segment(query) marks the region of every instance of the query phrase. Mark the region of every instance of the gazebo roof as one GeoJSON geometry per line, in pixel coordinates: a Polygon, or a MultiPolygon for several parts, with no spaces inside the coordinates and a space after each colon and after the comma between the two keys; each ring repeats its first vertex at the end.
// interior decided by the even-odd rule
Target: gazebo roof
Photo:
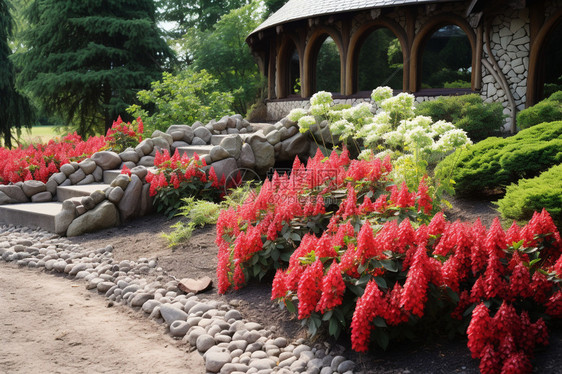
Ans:
{"type": "Polygon", "coordinates": [[[253,31],[250,35],[262,30],[289,22],[314,17],[346,12],[369,9],[397,6],[412,5],[449,2],[462,0],[290,0],[253,31]]]}

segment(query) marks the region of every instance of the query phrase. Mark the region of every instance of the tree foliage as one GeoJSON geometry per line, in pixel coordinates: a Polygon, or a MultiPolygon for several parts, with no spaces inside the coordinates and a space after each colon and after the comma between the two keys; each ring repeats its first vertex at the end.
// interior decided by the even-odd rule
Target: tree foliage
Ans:
{"type": "Polygon", "coordinates": [[[15,89],[15,70],[10,57],[12,51],[7,41],[11,35],[13,22],[8,2],[5,0],[0,0],[0,134],[6,147],[11,147],[12,128],[21,129],[21,127],[30,127],[33,119],[33,114],[28,100],[15,89]]]}
{"type": "Polygon", "coordinates": [[[143,106],[133,105],[126,110],[135,117],[141,116],[148,129],[153,130],[157,129],[165,131],[171,124],[191,124],[196,121],[206,121],[232,114],[230,107],[234,97],[228,92],[218,92],[218,81],[204,70],[197,72],[188,69],[176,75],[164,73],[161,81],[153,82],[150,90],[139,91],[137,95],[143,106]]]}
{"type": "Polygon", "coordinates": [[[262,85],[262,78],[256,63],[245,40],[248,34],[258,26],[262,20],[260,3],[255,1],[238,9],[233,10],[221,17],[212,30],[201,32],[197,30],[192,30],[185,39],[185,48],[193,54],[193,66],[195,70],[206,70],[218,79],[220,90],[233,92],[234,97],[233,108],[236,112],[244,114],[255,100],[259,89],[262,85]]]}
{"type": "Polygon", "coordinates": [[[190,28],[196,28],[201,31],[205,31],[211,29],[223,15],[234,9],[238,8],[248,3],[248,0],[193,0],[189,1],[179,0],[154,0],[158,10],[157,17],[158,21],[169,22],[175,23],[176,27],[167,33],[174,39],[178,39],[187,33],[190,28]]]}
{"type": "Polygon", "coordinates": [[[108,129],[119,115],[125,115],[125,109],[133,100],[137,91],[146,87],[160,76],[162,63],[173,54],[159,35],[156,25],[154,1],[148,0],[107,1],[93,0],[74,1],[70,0],[34,0],[29,7],[27,13],[30,26],[24,37],[28,50],[18,56],[17,61],[22,70],[18,82],[35,97],[49,114],[60,115],[66,122],[76,124],[81,135],[91,134],[103,128],[108,129]]]}

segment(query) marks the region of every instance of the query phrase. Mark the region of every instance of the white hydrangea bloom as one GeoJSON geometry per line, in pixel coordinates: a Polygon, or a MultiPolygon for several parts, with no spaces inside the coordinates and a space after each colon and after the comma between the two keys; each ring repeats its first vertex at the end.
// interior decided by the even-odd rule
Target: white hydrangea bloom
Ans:
{"type": "Polygon", "coordinates": [[[312,125],[316,124],[316,120],[314,116],[313,116],[307,115],[309,116],[304,116],[299,119],[298,122],[299,130],[301,133],[305,133],[308,129],[309,130],[312,125]]]}
{"type": "Polygon", "coordinates": [[[404,139],[409,148],[413,149],[417,148],[422,149],[428,147],[432,147],[434,143],[433,136],[432,132],[428,131],[424,127],[419,126],[409,130],[405,134],[404,139]]]}
{"type": "Polygon", "coordinates": [[[393,146],[401,146],[404,140],[404,137],[402,133],[398,131],[392,131],[386,133],[382,136],[385,140],[388,145],[393,146]]]}
{"type": "Polygon", "coordinates": [[[306,115],[307,115],[307,111],[305,109],[301,108],[296,108],[291,110],[287,117],[290,121],[297,122],[298,122],[300,118],[306,115]]]}
{"type": "Polygon", "coordinates": [[[424,129],[429,130],[432,123],[432,118],[425,116],[417,116],[416,118],[401,121],[399,127],[398,125],[397,131],[404,133],[413,129],[420,127],[424,129]]]}
{"type": "Polygon", "coordinates": [[[383,101],[392,97],[393,93],[393,91],[390,87],[384,86],[382,87],[378,87],[372,91],[371,95],[371,99],[379,105],[383,101]]]}
{"type": "Polygon", "coordinates": [[[394,153],[392,150],[386,149],[386,150],[379,152],[378,153],[374,155],[374,158],[384,159],[385,158],[388,156],[392,156],[391,157],[395,154],[394,153]]]}
{"type": "Polygon", "coordinates": [[[448,131],[456,129],[456,128],[452,123],[442,120],[436,122],[431,126],[431,130],[438,136],[443,134],[447,132],[448,131]]]}
{"type": "Polygon", "coordinates": [[[366,161],[370,160],[374,157],[373,153],[371,149],[363,149],[358,156],[358,159],[362,160],[366,160],[366,161]]]}
{"type": "Polygon", "coordinates": [[[334,135],[340,135],[346,131],[351,125],[352,128],[352,126],[347,120],[344,119],[330,123],[330,130],[333,136],[334,135]]]}
{"type": "Polygon", "coordinates": [[[311,106],[317,105],[321,105],[325,104],[329,106],[333,104],[332,94],[329,92],[324,91],[320,91],[316,93],[311,97],[310,102],[311,106]]]}
{"type": "Polygon", "coordinates": [[[454,129],[450,130],[443,134],[435,144],[433,148],[434,150],[442,152],[449,152],[463,146],[471,145],[472,144],[471,140],[467,137],[466,132],[460,129],[454,129]]]}
{"type": "Polygon", "coordinates": [[[330,111],[330,107],[329,104],[318,104],[316,105],[312,105],[310,108],[310,114],[312,114],[314,116],[323,116],[329,112],[330,111]]]}
{"type": "Polygon", "coordinates": [[[382,111],[378,113],[373,117],[373,122],[375,123],[382,124],[386,124],[390,126],[390,117],[388,113],[383,111],[382,111]]]}
{"type": "Polygon", "coordinates": [[[388,113],[391,119],[399,121],[405,119],[412,118],[414,114],[414,105],[415,97],[411,94],[405,93],[401,93],[396,96],[386,99],[380,103],[381,107],[384,111],[388,113]]]}

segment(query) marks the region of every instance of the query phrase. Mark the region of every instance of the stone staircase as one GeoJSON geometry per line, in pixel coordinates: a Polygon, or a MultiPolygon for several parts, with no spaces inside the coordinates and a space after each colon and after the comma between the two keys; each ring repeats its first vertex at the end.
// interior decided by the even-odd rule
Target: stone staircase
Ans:
{"type": "MultiPolygon", "coordinates": [[[[105,170],[103,173],[103,183],[94,183],[82,185],[57,186],[56,191],[56,201],[37,203],[30,203],[10,204],[0,205],[0,224],[9,224],[25,226],[33,228],[40,228],[51,232],[55,232],[57,214],[61,212],[63,201],[70,200],[79,200],[95,191],[106,189],[111,183],[121,172],[121,170],[105,170]]],[[[213,145],[201,146],[195,145],[181,147],[180,153],[185,153],[191,158],[195,152],[201,156],[208,154],[213,145]]],[[[221,135],[212,135],[222,139],[221,135]]]]}

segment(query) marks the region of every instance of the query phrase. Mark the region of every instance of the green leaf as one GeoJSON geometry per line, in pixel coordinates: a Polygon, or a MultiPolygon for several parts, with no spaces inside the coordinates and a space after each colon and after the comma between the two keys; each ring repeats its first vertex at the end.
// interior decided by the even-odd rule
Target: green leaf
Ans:
{"type": "Polygon", "coordinates": [[[280,254],[279,250],[275,248],[275,249],[272,250],[270,255],[273,261],[277,261],[279,259],[280,255],[280,254]]]}
{"type": "Polygon", "coordinates": [[[377,327],[382,328],[386,328],[387,326],[386,322],[385,321],[382,317],[375,317],[373,320],[374,325],[377,327]]]}
{"type": "Polygon", "coordinates": [[[388,287],[386,281],[383,277],[378,276],[374,278],[375,281],[379,287],[384,289],[388,289],[388,287]]]}
{"type": "Polygon", "coordinates": [[[287,308],[287,310],[291,313],[295,314],[297,310],[292,300],[285,300],[285,304],[287,308]]]}
{"type": "Polygon", "coordinates": [[[374,336],[375,340],[380,347],[384,350],[386,350],[388,346],[389,342],[389,337],[388,332],[382,329],[378,328],[374,330],[374,336]]]}
{"type": "Polygon", "coordinates": [[[331,319],[333,314],[333,311],[329,310],[331,311],[327,311],[322,317],[322,320],[325,321],[327,321],[331,319]]]}
{"type": "Polygon", "coordinates": [[[381,263],[383,267],[387,270],[392,272],[396,272],[398,271],[398,267],[395,261],[388,259],[384,259],[386,260],[380,260],[381,263]]]}
{"type": "Polygon", "coordinates": [[[338,320],[332,319],[330,319],[329,322],[329,327],[328,331],[330,336],[332,336],[336,339],[338,339],[341,332],[341,330],[340,326],[337,321],[338,320]]]}

